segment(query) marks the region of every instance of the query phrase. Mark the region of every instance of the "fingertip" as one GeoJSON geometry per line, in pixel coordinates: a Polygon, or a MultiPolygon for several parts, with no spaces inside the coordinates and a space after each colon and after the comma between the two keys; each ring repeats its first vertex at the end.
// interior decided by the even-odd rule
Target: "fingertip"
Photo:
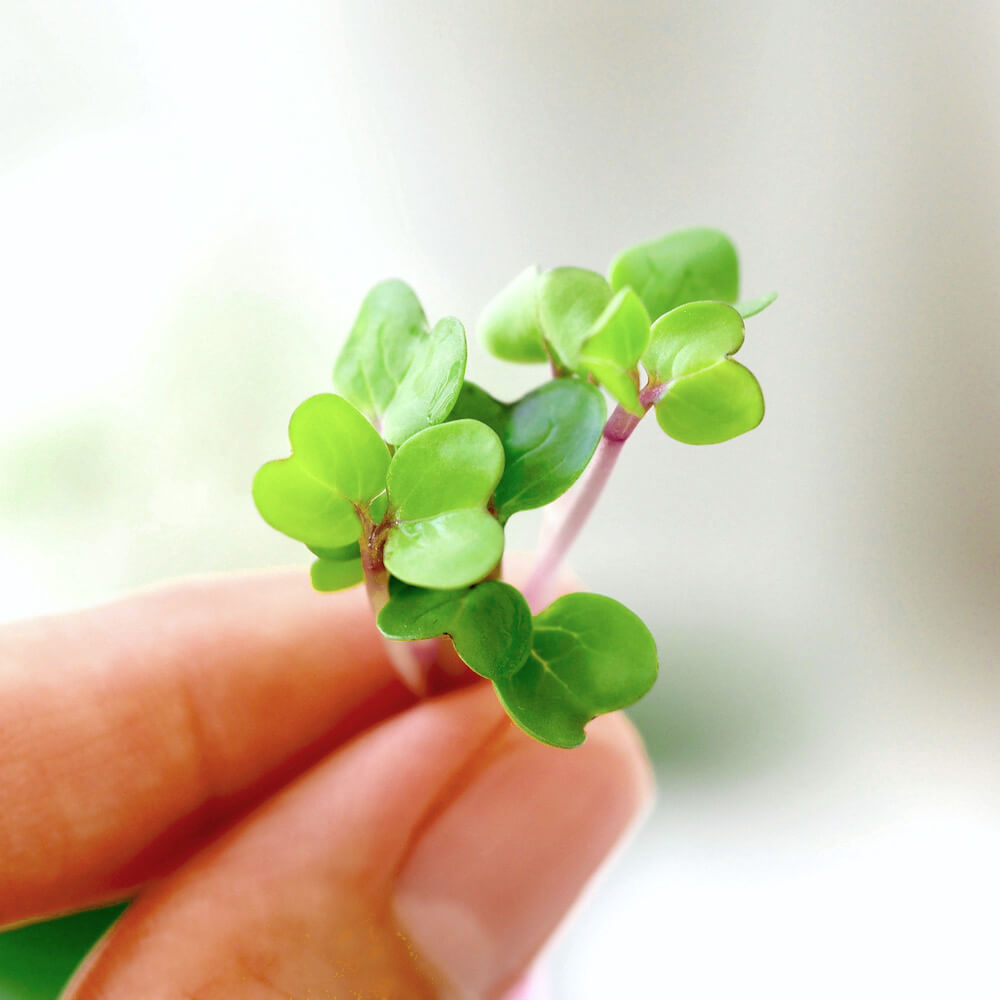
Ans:
{"type": "Polygon", "coordinates": [[[515,982],[617,844],[648,806],[652,787],[650,768],[637,733],[622,715],[597,720],[582,747],[567,751],[539,744],[512,726],[493,750],[486,765],[425,831],[409,856],[395,887],[394,911],[404,934],[444,979],[455,986],[455,997],[498,997],[515,982]]]}

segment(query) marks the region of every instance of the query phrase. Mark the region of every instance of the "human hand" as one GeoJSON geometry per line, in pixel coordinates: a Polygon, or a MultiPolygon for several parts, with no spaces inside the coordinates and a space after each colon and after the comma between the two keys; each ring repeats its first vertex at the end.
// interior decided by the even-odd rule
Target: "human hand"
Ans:
{"type": "Polygon", "coordinates": [[[136,894],[137,900],[81,969],[65,994],[75,1000],[254,1000],[273,997],[372,1000],[502,997],[518,978],[649,796],[649,769],[636,734],[620,714],[595,720],[583,747],[568,751],[537,744],[510,724],[488,685],[479,683],[417,704],[392,671],[361,591],[318,596],[302,574],[265,574],[177,585],[86,612],[5,626],[0,636],[0,926],[136,894]]]}

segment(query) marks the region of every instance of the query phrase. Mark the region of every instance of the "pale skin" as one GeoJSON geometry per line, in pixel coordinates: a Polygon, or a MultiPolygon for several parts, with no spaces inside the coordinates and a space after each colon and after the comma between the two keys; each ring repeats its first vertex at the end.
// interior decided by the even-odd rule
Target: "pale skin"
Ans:
{"type": "Polygon", "coordinates": [[[649,800],[650,772],[638,738],[622,716],[592,722],[585,746],[568,752],[537,744],[510,724],[487,683],[474,683],[420,702],[397,679],[360,588],[337,595],[316,595],[303,572],[214,578],[148,591],[98,609],[4,626],[0,636],[0,926],[132,896],[137,900],[66,989],[72,1000],[185,1000],[502,998],[512,990],[583,887],[649,800]]]}

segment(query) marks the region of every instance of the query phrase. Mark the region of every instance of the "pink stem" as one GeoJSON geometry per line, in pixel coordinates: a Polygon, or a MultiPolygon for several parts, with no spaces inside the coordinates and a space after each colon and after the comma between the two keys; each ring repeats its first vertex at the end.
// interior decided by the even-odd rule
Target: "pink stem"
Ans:
{"type": "MultiPolygon", "coordinates": [[[[437,653],[438,641],[434,640],[411,642],[383,639],[388,655],[398,675],[416,696],[422,697],[427,693],[429,672],[437,653]]],[[[370,542],[362,547],[362,563],[369,602],[376,617],[389,599],[388,587],[389,575],[380,558],[375,558],[370,542]]]]}
{"type": "Polygon", "coordinates": [[[556,528],[543,544],[537,560],[523,591],[532,612],[536,613],[549,603],[553,580],[565,557],[596,504],[612,472],[625,443],[649,408],[659,401],[666,389],[664,385],[647,385],[639,395],[644,414],[637,416],[618,405],[608,420],[594,456],[583,477],[570,494],[568,503],[556,528]]]}

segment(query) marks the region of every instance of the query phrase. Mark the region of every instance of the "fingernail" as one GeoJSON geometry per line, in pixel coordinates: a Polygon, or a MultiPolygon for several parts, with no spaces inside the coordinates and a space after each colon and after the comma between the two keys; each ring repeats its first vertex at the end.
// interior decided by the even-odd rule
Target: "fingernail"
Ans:
{"type": "Polygon", "coordinates": [[[441,996],[450,1000],[491,1000],[511,988],[619,839],[627,831],[650,798],[652,782],[638,736],[622,716],[610,716],[592,722],[585,745],[569,751],[543,746],[511,727],[478,774],[432,822],[411,853],[396,884],[393,909],[402,934],[448,985],[441,996]]]}

